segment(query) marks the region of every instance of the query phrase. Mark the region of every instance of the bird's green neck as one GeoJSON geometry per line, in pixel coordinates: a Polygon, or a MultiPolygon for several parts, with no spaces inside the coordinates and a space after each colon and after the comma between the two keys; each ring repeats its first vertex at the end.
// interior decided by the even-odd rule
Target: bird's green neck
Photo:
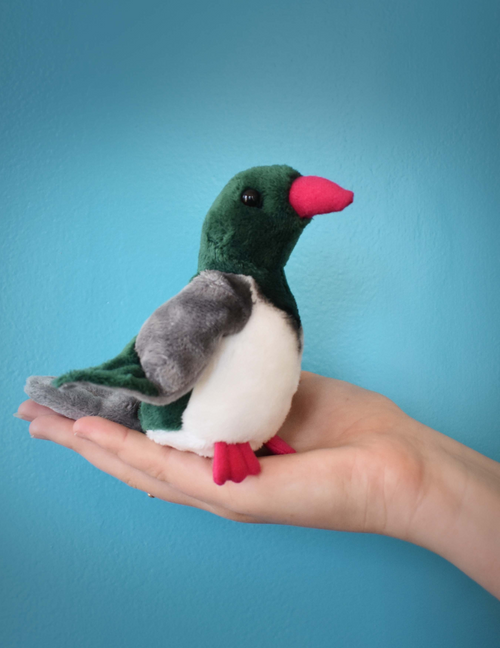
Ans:
{"type": "Polygon", "coordinates": [[[246,275],[254,278],[263,294],[272,304],[290,314],[300,326],[300,318],[297,305],[289,286],[285,275],[284,268],[279,268],[271,270],[258,268],[251,263],[246,261],[238,261],[227,259],[219,259],[205,255],[200,255],[198,267],[198,273],[207,270],[217,270],[221,272],[246,275]]]}

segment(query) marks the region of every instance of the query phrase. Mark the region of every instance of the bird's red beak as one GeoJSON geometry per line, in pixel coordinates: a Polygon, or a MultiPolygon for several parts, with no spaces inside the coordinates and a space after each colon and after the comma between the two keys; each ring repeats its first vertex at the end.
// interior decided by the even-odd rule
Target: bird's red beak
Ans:
{"type": "Polygon", "coordinates": [[[292,183],[289,194],[289,201],[291,205],[301,218],[310,218],[316,215],[340,211],[353,202],[354,195],[352,191],[346,190],[335,183],[322,177],[312,176],[301,176],[292,183]]]}

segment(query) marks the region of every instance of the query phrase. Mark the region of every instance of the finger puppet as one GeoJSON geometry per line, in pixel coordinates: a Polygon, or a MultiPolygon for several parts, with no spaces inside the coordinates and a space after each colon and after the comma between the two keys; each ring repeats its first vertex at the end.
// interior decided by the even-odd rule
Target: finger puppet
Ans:
{"type": "Polygon", "coordinates": [[[67,417],[100,416],[140,431],[159,444],[213,458],[213,479],[219,486],[229,480],[237,482],[260,472],[260,464],[254,453],[264,445],[276,455],[295,451],[276,435],[286,418],[299,382],[303,342],[302,327],[296,302],[285,277],[284,267],[301,234],[314,215],[340,211],[353,201],[353,193],[326,179],[315,176],[304,176],[285,164],[250,168],[233,177],[215,200],[203,223],[197,273],[184,289],[156,310],[118,356],[96,367],[71,371],[61,376],[30,376],[25,389],[32,399],[67,417]]]}

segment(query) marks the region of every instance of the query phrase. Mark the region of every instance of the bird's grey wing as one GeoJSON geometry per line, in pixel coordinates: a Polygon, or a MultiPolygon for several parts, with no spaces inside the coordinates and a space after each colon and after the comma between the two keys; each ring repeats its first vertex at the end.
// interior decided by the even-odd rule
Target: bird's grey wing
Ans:
{"type": "Polygon", "coordinates": [[[24,389],[30,398],[69,418],[76,419],[86,416],[101,416],[131,428],[141,430],[137,414],[141,401],[157,405],[166,405],[177,400],[191,390],[223,337],[242,330],[252,311],[252,297],[249,277],[215,271],[205,271],[192,280],[180,293],[157,309],[145,323],[136,339],[131,341],[120,355],[98,367],[70,372],[56,379],[50,376],[30,376],[24,389]]]}
{"type": "Polygon", "coordinates": [[[69,383],[58,388],[53,385],[54,376],[30,376],[27,381],[25,391],[32,400],[51,409],[60,414],[74,420],[87,416],[100,416],[134,429],[142,431],[138,416],[140,401],[133,396],[107,387],[88,383],[69,383]]]}
{"type": "Polygon", "coordinates": [[[146,377],[159,388],[159,397],[140,396],[141,400],[155,404],[169,404],[190,391],[208,364],[223,337],[241,331],[250,317],[253,305],[250,278],[240,275],[209,270],[195,277],[180,293],[157,309],[145,323],[137,336],[135,347],[146,377]]]}

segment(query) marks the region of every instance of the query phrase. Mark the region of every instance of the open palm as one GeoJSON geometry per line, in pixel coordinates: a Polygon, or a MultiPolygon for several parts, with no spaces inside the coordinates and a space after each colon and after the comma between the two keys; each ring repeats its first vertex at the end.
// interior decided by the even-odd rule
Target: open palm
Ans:
{"type": "Polygon", "coordinates": [[[279,523],[333,529],[393,534],[411,523],[414,511],[425,494],[426,474],[422,426],[406,415],[390,399],[345,382],[304,372],[289,415],[279,434],[298,451],[295,455],[261,457],[262,472],[259,476],[247,478],[242,484],[226,483],[223,487],[215,485],[212,479],[211,460],[155,444],[142,434],[101,418],[87,417],[75,422],[31,401],[23,402],[18,413],[22,418],[32,421],[30,432],[34,437],[48,439],[74,450],[98,468],[134,487],[166,501],[198,507],[228,518],[241,521],[279,523]]]}
{"type": "Polygon", "coordinates": [[[348,383],[304,372],[290,412],[279,434],[297,450],[296,454],[260,457],[262,472],[239,483],[229,482],[217,487],[212,478],[212,461],[188,452],[182,452],[156,444],[141,433],[101,418],[91,417],[73,421],[31,401],[24,402],[19,409],[19,416],[32,421],[30,431],[33,436],[48,439],[74,450],[100,469],[134,487],[167,501],[197,507],[227,518],[243,522],[288,524],[329,529],[381,533],[419,544],[446,558],[496,596],[500,597],[500,565],[498,549],[500,534],[500,464],[409,417],[387,398],[348,383]]]}

